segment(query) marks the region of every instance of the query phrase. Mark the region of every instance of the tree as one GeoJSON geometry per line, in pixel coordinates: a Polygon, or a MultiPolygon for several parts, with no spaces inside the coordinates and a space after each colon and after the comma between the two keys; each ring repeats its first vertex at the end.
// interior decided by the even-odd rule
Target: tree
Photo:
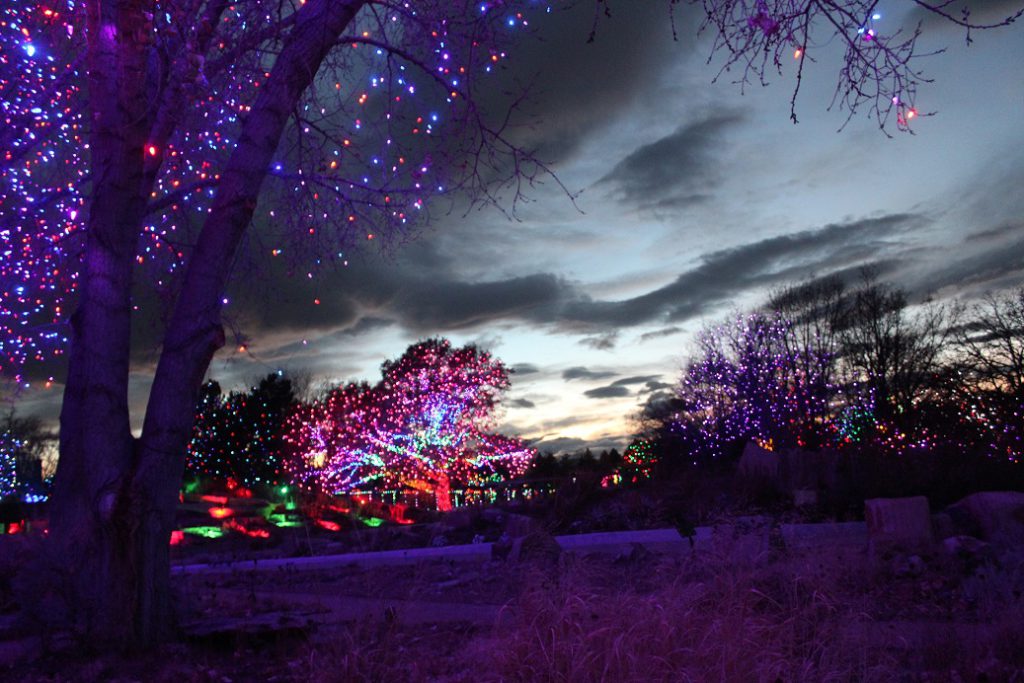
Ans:
{"type": "Polygon", "coordinates": [[[973,307],[965,324],[954,329],[958,356],[955,392],[961,420],[969,429],[970,445],[1014,461],[1024,458],[1024,287],[1001,295],[988,294],[973,307]]]}
{"type": "MultiPolygon", "coordinates": [[[[290,259],[312,254],[325,266],[351,245],[383,236],[403,236],[428,214],[430,197],[460,191],[472,202],[500,202],[506,188],[514,204],[521,187],[546,169],[504,137],[507,116],[488,117],[478,105],[479,80],[507,58],[505,45],[544,8],[531,2],[482,2],[355,0],[248,0],[66,0],[51,6],[9,2],[0,25],[0,97],[3,101],[0,261],[0,362],[4,371],[22,381],[25,363],[68,354],[57,474],[51,510],[51,546],[66,572],[77,619],[63,625],[90,632],[96,643],[152,643],[170,630],[168,540],[195,406],[209,362],[224,340],[221,318],[228,278],[247,244],[290,259]],[[133,322],[158,330],[160,353],[140,436],[132,435],[127,394],[133,322]],[[273,225],[251,228],[257,215],[273,225]]],[[[803,65],[814,26],[837,32],[848,54],[840,78],[840,97],[852,112],[863,103],[874,107],[883,125],[894,112],[900,129],[908,126],[919,75],[912,66],[916,33],[907,40],[872,27],[861,40],[854,31],[871,21],[874,4],[859,0],[749,3],[707,0],[708,24],[719,27],[728,60],[760,75],[794,44],[803,65]]],[[[929,9],[963,26],[971,26],[939,6],[929,9]]]]}
{"type": "Polygon", "coordinates": [[[293,467],[303,484],[333,493],[351,492],[372,486],[407,487],[433,494],[438,510],[452,509],[452,487],[493,483],[524,473],[535,453],[518,439],[490,432],[500,396],[509,386],[509,373],[501,361],[471,345],[456,349],[445,339],[432,339],[414,344],[399,359],[383,363],[381,381],[374,386],[350,383],[330,392],[325,399],[300,408],[289,420],[285,440],[293,449],[293,467]]]}
{"type": "Polygon", "coordinates": [[[828,417],[837,388],[825,374],[832,365],[827,353],[808,341],[808,347],[800,347],[793,338],[793,324],[781,316],[753,313],[705,330],[697,337],[698,352],[684,371],[678,395],[682,405],[677,430],[683,432],[697,448],[714,457],[724,454],[734,445],[752,438],[776,447],[817,446],[823,441],[822,424],[828,417]]]}
{"type": "Polygon", "coordinates": [[[40,484],[42,451],[46,437],[41,422],[37,417],[17,417],[12,408],[0,422],[0,499],[30,493],[38,495],[40,491],[32,491],[31,486],[40,484]]]}
{"type": "Polygon", "coordinates": [[[284,472],[280,454],[283,448],[281,433],[284,421],[291,412],[296,400],[292,382],[281,373],[271,373],[248,391],[234,392],[222,397],[219,385],[212,381],[204,384],[197,408],[193,437],[188,446],[185,469],[194,476],[211,477],[230,487],[240,485],[250,489],[274,486],[283,481],[284,472]]]}
{"type": "Polygon", "coordinates": [[[878,282],[876,273],[864,270],[861,283],[853,293],[845,309],[839,332],[842,360],[848,375],[847,382],[860,384],[861,391],[874,406],[880,419],[901,424],[910,422],[916,407],[930,389],[936,388],[943,369],[942,351],[947,347],[957,311],[935,304],[925,304],[914,314],[909,313],[907,296],[903,291],[878,282]]]}

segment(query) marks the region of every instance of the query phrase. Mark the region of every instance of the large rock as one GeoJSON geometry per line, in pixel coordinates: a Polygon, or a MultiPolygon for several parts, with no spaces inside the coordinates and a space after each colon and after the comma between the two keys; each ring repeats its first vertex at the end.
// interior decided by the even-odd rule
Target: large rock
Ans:
{"type": "Polygon", "coordinates": [[[966,521],[968,528],[961,530],[969,533],[976,532],[986,541],[1002,545],[1024,545],[1024,492],[980,492],[968,496],[949,507],[947,511],[955,523],[959,521],[962,527],[966,521]]]}
{"type": "Polygon", "coordinates": [[[869,541],[872,548],[886,547],[913,548],[931,545],[932,539],[932,525],[928,501],[924,496],[903,498],[886,498],[870,499],[865,501],[865,517],[867,525],[869,541]]]}

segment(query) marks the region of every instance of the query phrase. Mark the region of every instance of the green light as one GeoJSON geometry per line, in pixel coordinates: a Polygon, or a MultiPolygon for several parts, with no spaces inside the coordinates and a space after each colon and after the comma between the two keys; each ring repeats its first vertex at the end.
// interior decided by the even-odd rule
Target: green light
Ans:
{"type": "Polygon", "coordinates": [[[285,514],[273,514],[268,517],[268,521],[280,528],[291,528],[304,526],[301,521],[290,519],[285,514]]]}
{"type": "Polygon", "coordinates": [[[361,521],[367,526],[375,528],[381,526],[385,520],[378,518],[370,517],[368,518],[361,518],[361,521]]]}
{"type": "Polygon", "coordinates": [[[280,489],[280,494],[283,496],[287,496],[289,491],[289,487],[287,486],[281,486],[280,489]]]}
{"type": "Polygon", "coordinates": [[[199,536],[205,538],[221,538],[224,534],[223,530],[219,527],[211,526],[198,526],[196,527],[190,527],[181,529],[182,533],[199,536]]]}

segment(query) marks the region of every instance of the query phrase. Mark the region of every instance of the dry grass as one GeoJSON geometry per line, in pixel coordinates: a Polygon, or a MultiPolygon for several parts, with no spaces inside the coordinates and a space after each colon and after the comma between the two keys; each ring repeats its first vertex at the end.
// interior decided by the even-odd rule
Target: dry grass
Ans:
{"type": "Polygon", "coordinates": [[[893,658],[873,654],[863,645],[842,641],[842,624],[864,617],[837,597],[842,577],[810,576],[778,566],[770,570],[701,564],[684,567],[673,561],[656,561],[635,571],[655,573],[663,585],[645,593],[610,581],[583,562],[570,562],[554,577],[542,578],[519,599],[512,621],[486,641],[477,643],[478,652],[487,658],[486,680],[523,681],[828,681],[883,680],[893,671],[893,658]]]}

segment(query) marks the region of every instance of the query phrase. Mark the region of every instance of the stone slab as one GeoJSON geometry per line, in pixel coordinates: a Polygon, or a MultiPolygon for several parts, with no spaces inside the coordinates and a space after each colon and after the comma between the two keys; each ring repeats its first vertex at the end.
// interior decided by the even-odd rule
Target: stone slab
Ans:
{"type": "Polygon", "coordinates": [[[927,545],[932,542],[932,523],[928,500],[923,496],[901,498],[878,498],[865,500],[865,516],[870,544],[874,547],[881,545],[893,545],[905,547],[927,545]]]}

